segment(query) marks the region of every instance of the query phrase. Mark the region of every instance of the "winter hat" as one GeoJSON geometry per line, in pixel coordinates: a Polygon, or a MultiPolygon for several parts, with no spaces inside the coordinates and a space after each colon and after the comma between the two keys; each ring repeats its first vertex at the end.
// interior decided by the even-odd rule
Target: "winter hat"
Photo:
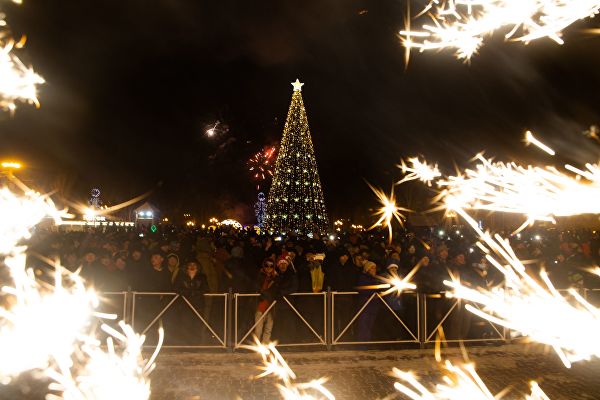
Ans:
{"type": "Polygon", "coordinates": [[[278,265],[282,263],[285,263],[287,266],[289,263],[289,259],[283,254],[278,258],[277,262],[277,266],[278,265]]]}
{"type": "Polygon", "coordinates": [[[171,258],[175,258],[177,261],[177,265],[179,265],[179,256],[177,254],[173,253],[169,253],[166,257],[167,259],[171,258]]]}
{"type": "Polygon", "coordinates": [[[363,265],[363,271],[364,273],[368,273],[368,271],[372,268],[376,268],[376,264],[374,262],[370,261],[365,261],[365,262],[363,265]]]}
{"type": "Polygon", "coordinates": [[[389,262],[387,266],[386,267],[386,268],[388,271],[392,269],[398,270],[399,266],[394,262],[389,262]]]}

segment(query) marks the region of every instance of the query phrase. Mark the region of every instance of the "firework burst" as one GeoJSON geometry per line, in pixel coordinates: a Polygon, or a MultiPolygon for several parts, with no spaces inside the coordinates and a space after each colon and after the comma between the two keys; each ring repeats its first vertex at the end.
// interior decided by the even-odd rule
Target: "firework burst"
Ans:
{"type": "Polygon", "coordinates": [[[248,161],[248,169],[252,174],[253,178],[258,182],[257,187],[257,191],[260,187],[260,183],[265,181],[273,176],[274,158],[276,151],[276,147],[272,146],[265,148],[261,151],[252,156],[248,161]]]}

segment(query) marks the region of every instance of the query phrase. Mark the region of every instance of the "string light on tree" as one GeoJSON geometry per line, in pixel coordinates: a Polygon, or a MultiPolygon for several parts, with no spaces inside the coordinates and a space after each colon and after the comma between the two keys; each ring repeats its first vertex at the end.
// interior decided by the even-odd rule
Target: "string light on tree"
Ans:
{"type": "Polygon", "coordinates": [[[329,224],[319,175],[305,109],[301,93],[303,84],[298,79],[292,83],[293,93],[275,166],[273,179],[268,198],[265,224],[268,230],[280,232],[294,232],[303,233],[318,232],[322,233],[326,231],[329,224]]]}

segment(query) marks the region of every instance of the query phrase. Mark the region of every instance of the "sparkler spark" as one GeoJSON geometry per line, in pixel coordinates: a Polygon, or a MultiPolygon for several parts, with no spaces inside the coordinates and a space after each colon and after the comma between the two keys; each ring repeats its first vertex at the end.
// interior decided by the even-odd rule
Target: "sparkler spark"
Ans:
{"type": "Polygon", "coordinates": [[[523,166],[512,163],[491,162],[480,154],[474,158],[479,162],[474,169],[467,169],[461,174],[438,180],[437,185],[444,189],[433,201],[440,201],[444,204],[440,208],[451,210],[458,208],[469,210],[483,210],[526,215],[526,221],[517,231],[537,221],[555,222],[555,218],[589,213],[594,214],[600,213],[600,205],[596,200],[600,194],[600,166],[587,163],[585,171],[566,164],[565,169],[573,172],[575,176],[565,174],[550,166],[543,167],[523,166]]]}
{"type": "MultiPolygon", "coordinates": [[[[74,377],[68,369],[60,374],[50,370],[47,374],[57,382],[50,385],[50,390],[62,392],[62,397],[50,396],[49,398],[70,400],[81,399],[113,399],[118,398],[147,399],[150,395],[150,385],[147,377],[155,367],[154,360],[156,352],[145,365],[141,362],[143,358],[141,352],[145,337],[135,333],[131,327],[121,321],[119,325],[123,333],[116,330],[106,325],[102,325],[102,329],[111,335],[107,340],[105,350],[96,343],[81,347],[88,361],[74,377]],[[115,350],[114,340],[120,342],[124,348],[120,351],[115,350]]],[[[162,326],[159,331],[159,349],[164,337],[162,326]]]]}
{"type": "Polygon", "coordinates": [[[405,290],[416,290],[416,285],[410,281],[411,279],[424,264],[424,257],[412,268],[412,270],[402,278],[393,271],[390,278],[379,276],[377,277],[386,283],[374,285],[358,286],[357,289],[388,289],[380,294],[384,296],[395,292],[395,295],[399,296],[405,290]]]}
{"type": "MultiPolygon", "coordinates": [[[[444,375],[441,383],[439,383],[431,390],[425,387],[412,373],[399,370],[396,368],[393,369],[394,376],[405,383],[395,382],[394,388],[412,400],[496,400],[500,398],[500,395],[494,397],[476,371],[473,364],[468,364],[457,366],[446,360],[442,368],[444,375]]],[[[550,400],[536,382],[531,382],[531,395],[525,397],[525,400],[550,400]]]]}
{"type": "Polygon", "coordinates": [[[263,363],[263,366],[259,368],[264,371],[256,377],[260,378],[272,375],[278,378],[283,384],[276,384],[284,400],[315,400],[325,398],[329,400],[335,400],[333,394],[322,385],[327,382],[327,378],[321,378],[304,383],[295,383],[296,375],[276,348],[276,343],[261,344],[259,340],[255,338],[256,346],[243,346],[261,355],[263,363]]]}
{"type": "Polygon", "coordinates": [[[525,141],[527,145],[532,144],[540,148],[540,149],[553,156],[556,154],[555,151],[548,146],[543,143],[536,138],[534,136],[532,132],[528,130],[525,134],[525,141]]]}
{"type": "Polygon", "coordinates": [[[368,185],[377,197],[382,206],[374,215],[379,217],[378,221],[373,224],[369,229],[372,229],[380,224],[388,227],[389,235],[389,240],[391,243],[392,237],[392,222],[394,217],[402,227],[405,217],[400,211],[405,211],[409,212],[410,210],[397,206],[393,188],[389,197],[381,190],[374,187],[367,183],[368,185]]]}
{"type": "MultiPolygon", "coordinates": [[[[37,108],[40,105],[37,97],[37,86],[45,82],[43,78],[33,71],[32,67],[28,67],[15,55],[14,50],[22,48],[25,43],[24,37],[21,41],[16,42],[11,38],[5,27],[7,26],[4,15],[0,13],[0,25],[4,30],[0,32],[0,108],[13,112],[16,110],[16,103],[19,101],[35,105],[37,108]]],[[[21,4],[20,0],[13,0],[14,3],[21,4]]]]}
{"type": "Polygon", "coordinates": [[[35,370],[54,380],[48,389],[62,392],[61,397],[49,394],[48,398],[77,399],[112,399],[124,396],[140,400],[149,398],[149,384],[146,376],[151,372],[155,355],[145,364],[141,356],[141,346],[145,337],[136,335],[129,326],[121,322],[122,334],[104,324],[103,329],[124,345],[124,350],[118,354],[115,350],[113,340],[109,338],[107,351],[103,350],[94,335],[92,321],[97,318],[115,318],[95,311],[99,304],[96,292],[86,287],[80,275],[71,273],[56,263],[53,285],[46,284],[36,279],[33,269],[26,269],[26,247],[17,245],[21,240],[30,237],[32,228],[45,216],[51,216],[59,221],[63,213],[56,210],[50,199],[31,191],[18,181],[13,179],[14,184],[24,190],[25,194],[20,196],[6,188],[0,189],[0,255],[12,281],[12,286],[2,286],[4,304],[0,310],[0,383],[6,384],[23,372],[35,370]]]}
{"type": "Polygon", "coordinates": [[[408,162],[412,164],[412,167],[408,165],[402,160],[399,166],[401,168],[402,172],[406,174],[404,178],[396,184],[399,185],[405,182],[413,180],[419,180],[425,183],[430,186],[435,179],[441,177],[441,174],[436,163],[434,166],[429,165],[425,162],[421,162],[418,157],[413,157],[408,159],[408,162]],[[405,173],[410,172],[407,174],[405,173]]]}
{"type": "Polygon", "coordinates": [[[577,1],[565,0],[431,0],[421,13],[417,17],[427,14],[432,19],[432,24],[423,24],[420,30],[411,30],[409,23],[400,33],[402,43],[408,51],[415,48],[420,51],[448,49],[455,49],[456,58],[468,60],[477,52],[484,42],[484,38],[497,30],[506,30],[505,39],[527,43],[542,38],[549,38],[560,44],[564,44],[561,35],[563,30],[577,21],[596,15],[600,9],[600,2],[596,0],[581,0],[577,1]]]}
{"type": "Polygon", "coordinates": [[[505,276],[505,287],[483,288],[474,289],[465,286],[457,280],[443,282],[453,289],[449,296],[470,301],[484,306],[481,310],[469,304],[465,305],[467,310],[491,322],[520,333],[533,341],[551,346],[568,369],[573,362],[600,357],[600,344],[597,339],[600,334],[600,310],[590,304],[574,289],[569,289],[568,293],[572,300],[568,299],[556,290],[545,271],[539,273],[543,284],[539,283],[528,274],[523,264],[515,254],[508,241],[497,235],[493,236],[481,230],[476,221],[460,208],[456,210],[480,237],[480,248],[485,251],[487,260],[505,276]]]}

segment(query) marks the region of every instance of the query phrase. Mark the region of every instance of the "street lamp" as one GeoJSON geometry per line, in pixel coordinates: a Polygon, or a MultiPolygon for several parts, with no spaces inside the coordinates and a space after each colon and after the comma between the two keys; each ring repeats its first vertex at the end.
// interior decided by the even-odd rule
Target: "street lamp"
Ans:
{"type": "Polygon", "coordinates": [[[22,164],[18,162],[12,161],[3,161],[0,165],[2,168],[2,173],[8,177],[9,179],[13,178],[13,174],[15,170],[20,169],[22,168],[22,164]]]}
{"type": "Polygon", "coordinates": [[[22,165],[20,163],[16,162],[9,161],[5,161],[1,163],[2,168],[10,170],[19,169],[20,169],[22,165]]]}

